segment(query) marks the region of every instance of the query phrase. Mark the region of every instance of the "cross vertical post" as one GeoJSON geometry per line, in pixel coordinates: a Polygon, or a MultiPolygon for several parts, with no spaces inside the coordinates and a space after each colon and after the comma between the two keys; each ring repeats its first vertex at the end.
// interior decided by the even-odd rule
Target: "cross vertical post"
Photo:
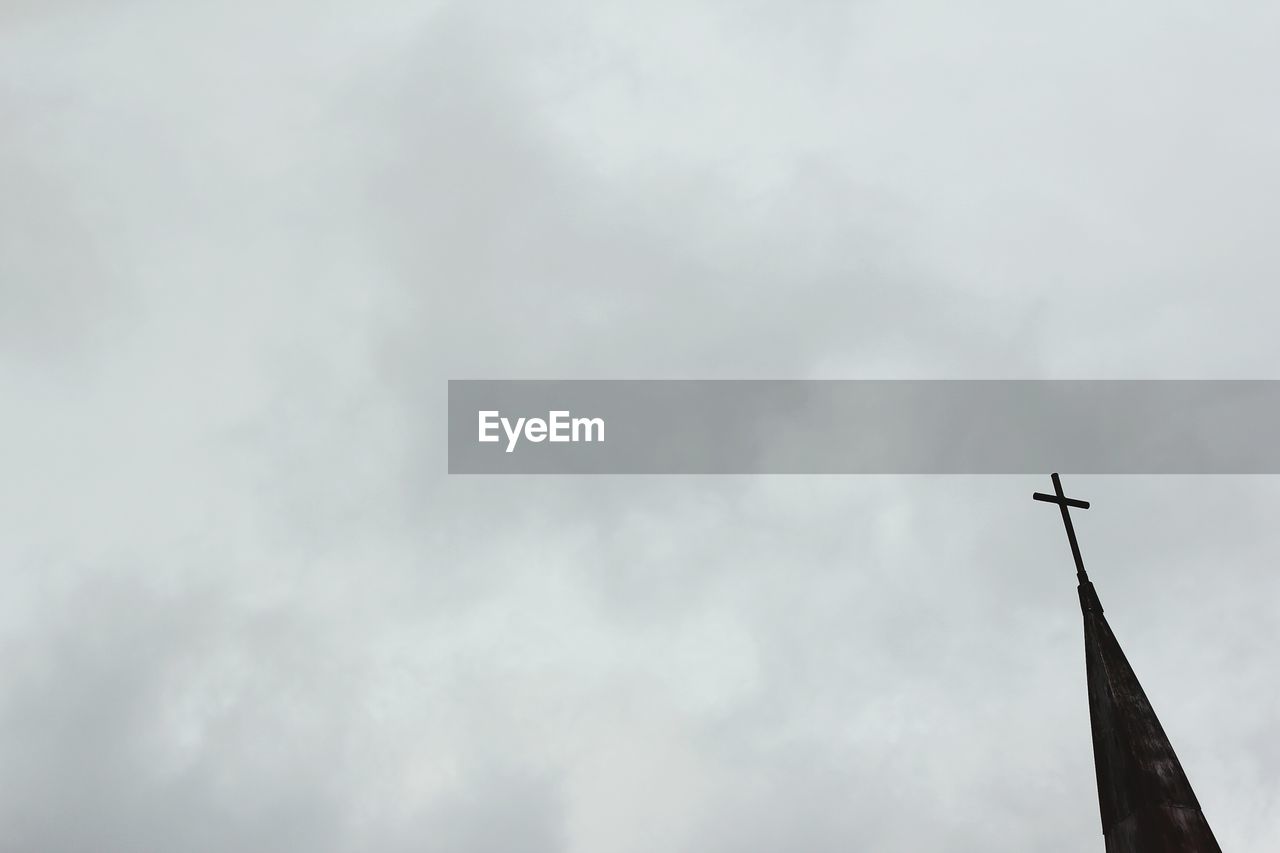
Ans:
{"type": "Polygon", "coordinates": [[[1056,493],[1052,495],[1037,492],[1033,494],[1033,499],[1045,502],[1054,503],[1059,506],[1079,578],[1081,583],[1089,582],[1084,566],[1073,524],[1069,512],[1069,507],[1075,507],[1081,509],[1089,509],[1089,502],[1065,497],[1058,472],[1051,476],[1056,493]]]}

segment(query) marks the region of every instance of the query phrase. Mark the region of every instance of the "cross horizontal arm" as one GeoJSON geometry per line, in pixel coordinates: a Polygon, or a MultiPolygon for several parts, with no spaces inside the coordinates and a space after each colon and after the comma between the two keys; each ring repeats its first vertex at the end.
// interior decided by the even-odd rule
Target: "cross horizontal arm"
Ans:
{"type": "Polygon", "coordinates": [[[1087,501],[1063,497],[1036,492],[1033,495],[1033,499],[1041,501],[1059,504],[1082,509],[1088,509],[1091,504],[1087,501]]]}

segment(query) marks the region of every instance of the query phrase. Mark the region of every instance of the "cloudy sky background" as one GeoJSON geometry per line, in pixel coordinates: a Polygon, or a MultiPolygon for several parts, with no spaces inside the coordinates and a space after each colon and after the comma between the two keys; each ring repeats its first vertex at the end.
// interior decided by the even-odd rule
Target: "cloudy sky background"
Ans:
{"type": "MultiPolygon", "coordinates": [[[[444,472],[446,378],[1277,378],[1275,200],[1280,194],[1274,4],[930,2],[480,2],[9,2],[0,7],[0,843],[2,851],[446,851],[450,853],[1101,850],[1071,558],[1056,513],[1028,497],[1049,481],[1031,477],[448,478],[444,472]]],[[[1067,489],[1095,503],[1077,522],[1086,559],[1116,630],[1168,729],[1224,850],[1259,853],[1280,847],[1278,481],[1267,477],[1066,477],[1067,489]]]]}

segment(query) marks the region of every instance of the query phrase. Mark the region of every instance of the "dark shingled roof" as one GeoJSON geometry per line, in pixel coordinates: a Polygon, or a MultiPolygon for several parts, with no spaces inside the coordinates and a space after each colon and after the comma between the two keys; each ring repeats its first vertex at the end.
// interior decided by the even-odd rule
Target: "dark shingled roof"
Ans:
{"type": "Polygon", "coordinates": [[[1083,614],[1089,703],[1101,816],[1107,853],[1221,853],[1183,769],[1149,701],[1107,621],[1093,585],[1082,571],[1078,591],[1083,614]]]}

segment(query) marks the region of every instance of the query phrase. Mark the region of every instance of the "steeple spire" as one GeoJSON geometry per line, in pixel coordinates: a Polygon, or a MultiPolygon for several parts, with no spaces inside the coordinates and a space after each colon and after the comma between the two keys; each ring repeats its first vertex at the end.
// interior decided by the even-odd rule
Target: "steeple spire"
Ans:
{"type": "Polygon", "coordinates": [[[1106,853],[1221,853],[1183,769],[1147,697],[1104,616],[1102,605],[1084,567],[1068,507],[1089,509],[1089,502],[1065,497],[1058,473],[1052,474],[1055,495],[1035,493],[1033,499],[1059,504],[1077,569],[1078,589],[1084,624],[1088,694],[1100,808],[1106,853]]]}

